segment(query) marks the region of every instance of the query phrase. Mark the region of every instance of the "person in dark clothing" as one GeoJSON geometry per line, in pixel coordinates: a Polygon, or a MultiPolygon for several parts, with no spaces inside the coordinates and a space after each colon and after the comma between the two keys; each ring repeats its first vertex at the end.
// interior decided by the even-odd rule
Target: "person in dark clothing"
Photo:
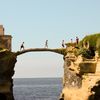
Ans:
{"type": "Polygon", "coordinates": [[[65,47],[64,43],[64,40],[62,40],[62,45],[63,49],[65,47]]]}
{"type": "Polygon", "coordinates": [[[20,52],[23,48],[24,51],[24,42],[23,42],[20,47],[20,52]]]}
{"type": "Polygon", "coordinates": [[[79,42],[79,38],[77,36],[76,38],[76,44],[80,43],[79,42]]]}

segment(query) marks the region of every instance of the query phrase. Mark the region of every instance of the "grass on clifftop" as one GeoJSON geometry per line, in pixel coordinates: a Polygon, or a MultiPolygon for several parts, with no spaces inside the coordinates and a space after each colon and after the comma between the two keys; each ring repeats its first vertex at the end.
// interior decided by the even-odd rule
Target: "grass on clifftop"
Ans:
{"type": "Polygon", "coordinates": [[[80,42],[80,44],[81,46],[83,42],[89,42],[90,47],[94,47],[95,49],[99,47],[96,46],[100,46],[100,33],[96,33],[96,34],[89,35],[84,37],[80,42]]]}
{"type": "Polygon", "coordinates": [[[79,46],[83,47],[82,46],[82,43],[87,42],[89,42],[89,49],[91,49],[92,48],[95,52],[97,50],[99,53],[100,56],[100,33],[95,33],[97,34],[93,34],[86,36],[80,41],[79,46]]]}

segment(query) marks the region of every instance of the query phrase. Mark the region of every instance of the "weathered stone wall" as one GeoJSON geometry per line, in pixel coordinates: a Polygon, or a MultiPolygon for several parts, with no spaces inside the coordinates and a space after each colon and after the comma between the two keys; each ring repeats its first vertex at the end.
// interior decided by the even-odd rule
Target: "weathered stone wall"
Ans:
{"type": "Polygon", "coordinates": [[[1,36],[0,34],[0,48],[7,49],[8,49],[10,52],[12,48],[11,41],[12,43],[12,39],[11,35],[3,35],[1,36]]]}
{"type": "Polygon", "coordinates": [[[3,25],[0,25],[0,48],[7,49],[11,51],[12,47],[11,48],[12,40],[12,36],[11,35],[7,35],[3,34],[5,33],[3,25]]]}

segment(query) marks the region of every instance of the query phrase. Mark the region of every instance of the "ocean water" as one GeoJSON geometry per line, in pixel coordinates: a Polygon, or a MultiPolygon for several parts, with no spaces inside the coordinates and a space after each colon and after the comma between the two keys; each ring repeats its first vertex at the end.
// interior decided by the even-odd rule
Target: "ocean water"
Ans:
{"type": "Polygon", "coordinates": [[[13,89],[14,95],[15,100],[58,100],[62,89],[62,83],[61,78],[18,78],[14,79],[14,85],[13,89]]]}

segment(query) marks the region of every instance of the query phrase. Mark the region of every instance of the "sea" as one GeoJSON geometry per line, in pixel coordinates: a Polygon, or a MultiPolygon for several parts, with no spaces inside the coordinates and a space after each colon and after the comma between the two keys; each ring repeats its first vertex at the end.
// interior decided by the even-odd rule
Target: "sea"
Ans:
{"type": "Polygon", "coordinates": [[[15,78],[14,80],[14,84],[13,91],[15,100],[59,100],[59,98],[62,88],[62,82],[61,78],[15,78]]]}

